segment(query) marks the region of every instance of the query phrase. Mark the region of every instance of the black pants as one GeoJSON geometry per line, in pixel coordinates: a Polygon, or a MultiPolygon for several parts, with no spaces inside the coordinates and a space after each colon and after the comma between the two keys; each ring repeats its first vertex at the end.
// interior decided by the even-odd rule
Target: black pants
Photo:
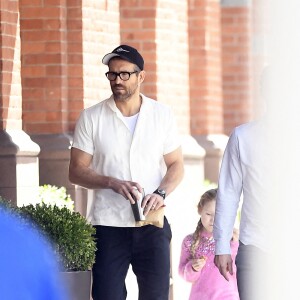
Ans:
{"type": "Polygon", "coordinates": [[[97,244],[96,261],[93,267],[93,280],[92,295],[94,300],[126,300],[127,292],[125,284],[125,280],[130,264],[137,278],[140,300],[168,300],[169,296],[170,260],[170,243],[172,235],[169,225],[165,217],[163,229],[150,225],[133,228],[114,227],[104,226],[96,226],[96,234],[97,244]]]}
{"type": "Polygon", "coordinates": [[[239,289],[240,300],[265,300],[269,299],[268,294],[269,289],[268,282],[269,282],[267,274],[268,268],[267,269],[268,259],[267,254],[258,248],[254,246],[250,245],[245,245],[240,242],[236,259],[237,275],[238,291],[239,289]]]}

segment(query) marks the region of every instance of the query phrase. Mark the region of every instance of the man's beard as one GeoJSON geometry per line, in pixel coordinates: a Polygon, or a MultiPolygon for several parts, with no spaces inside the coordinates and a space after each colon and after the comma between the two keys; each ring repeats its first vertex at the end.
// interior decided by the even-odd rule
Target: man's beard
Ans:
{"type": "Polygon", "coordinates": [[[128,89],[125,87],[121,85],[114,85],[116,86],[112,87],[112,92],[116,101],[126,101],[130,99],[131,97],[136,91],[138,87],[138,85],[136,85],[134,89],[128,89]],[[123,88],[122,90],[114,89],[119,86],[123,88]]]}

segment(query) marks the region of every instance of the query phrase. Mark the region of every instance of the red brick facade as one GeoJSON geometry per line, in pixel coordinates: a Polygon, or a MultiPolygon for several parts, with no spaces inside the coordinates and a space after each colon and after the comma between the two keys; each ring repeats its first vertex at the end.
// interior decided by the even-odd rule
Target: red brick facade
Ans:
{"type": "Polygon", "coordinates": [[[223,132],[223,118],[222,114],[223,110],[222,91],[222,72],[221,55],[222,51],[221,42],[221,8],[218,1],[204,0],[198,0],[196,1],[189,1],[188,13],[189,19],[188,25],[189,41],[189,70],[191,117],[191,135],[198,135],[218,134],[223,132]]]}
{"type": "Polygon", "coordinates": [[[143,88],[143,93],[173,106],[179,120],[182,133],[191,134],[229,133],[234,126],[250,119],[252,115],[251,92],[251,7],[244,5],[239,7],[221,6],[219,2],[210,0],[176,1],[170,6],[168,1],[144,1],[140,0],[102,1],[95,3],[88,1],[14,1],[4,0],[1,8],[2,70],[1,92],[2,100],[0,125],[2,129],[22,127],[27,134],[50,134],[72,132],[79,113],[83,108],[91,105],[109,94],[108,86],[103,75],[105,68],[101,63],[102,56],[120,43],[127,43],[140,49],[145,58],[146,64],[147,78],[143,88]]]}
{"type": "Polygon", "coordinates": [[[0,28],[1,39],[0,60],[1,75],[0,86],[0,131],[8,128],[13,129],[22,129],[22,106],[21,83],[20,69],[21,65],[20,58],[20,30],[18,14],[19,10],[18,1],[1,1],[0,20],[1,21],[0,28]]]}
{"type": "MultiPolygon", "coordinates": [[[[176,114],[181,135],[195,137],[203,148],[208,135],[228,135],[233,127],[249,120],[253,117],[252,78],[252,34],[256,34],[252,25],[253,7],[244,0],[188,0],[161,1],[151,0],[101,0],[97,1],[57,0],[1,0],[1,35],[0,130],[7,140],[7,132],[13,129],[23,130],[42,149],[39,155],[40,183],[57,183],[56,178],[63,176],[59,184],[68,186],[67,169],[69,146],[75,123],[81,110],[111,95],[109,85],[104,75],[107,68],[101,62],[103,55],[122,43],[137,47],[145,58],[146,79],[141,90],[147,95],[171,106],[176,114]],[[54,162],[63,167],[63,171],[56,170],[54,162]],[[64,164],[59,161],[63,156],[64,164]]],[[[7,150],[5,146],[0,152],[5,154],[7,150]]],[[[222,152],[217,154],[219,161],[222,152]]]]}
{"type": "Polygon", "coordinates": [[[233,127],[239,124],[246,122],[250,119],[252,114],[251,79],[251,52],[251,12],[249,7],[223,7],[221,20],[222,36],[222,61],[223,97],[223,109],[224,131],[228,135],[233,127]]]}

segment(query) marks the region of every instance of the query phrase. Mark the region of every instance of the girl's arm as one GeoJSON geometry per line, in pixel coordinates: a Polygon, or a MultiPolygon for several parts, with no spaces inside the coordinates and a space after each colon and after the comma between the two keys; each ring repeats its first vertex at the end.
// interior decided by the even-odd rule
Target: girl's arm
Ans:
{"type": "Polygon", "coordinates": [[[195,271],[192,266],[193,265],[193,261],[194,260],[190,259],[190,255],[189,246],[187,240],[187,236],[183,241],[182,243],[180,260],[178,270],[180,276],[184,279],[189,282],[193,282],[197,280],[201,275],[201,271],[203,267],[203,266],[199,268],[199,271],[195,271]]]}

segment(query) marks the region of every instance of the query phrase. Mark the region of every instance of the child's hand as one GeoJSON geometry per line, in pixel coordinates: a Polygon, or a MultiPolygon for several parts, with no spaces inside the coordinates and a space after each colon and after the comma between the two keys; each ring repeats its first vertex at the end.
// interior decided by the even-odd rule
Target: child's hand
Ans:
{"type": "Polygon", "coordinates": [[[202,256],[198,259],[193,259],[192,262],[192,267],[195,272],[199,272],[204,266],[206,263],[207,258],[204,256],[202,256]]]}

